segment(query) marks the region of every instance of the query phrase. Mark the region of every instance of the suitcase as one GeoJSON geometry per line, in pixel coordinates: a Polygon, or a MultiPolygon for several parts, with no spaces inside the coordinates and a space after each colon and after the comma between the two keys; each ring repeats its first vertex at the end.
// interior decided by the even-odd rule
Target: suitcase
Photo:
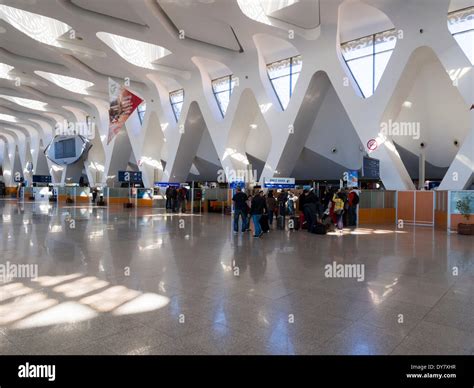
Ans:
{"type": "Polygon", "coordinates": [[[289,221],[288,224],[290,230],[294,230],[298,231],[300,228],[300,221],[299,217],[292,216],[289,221]]]}
{"type": "Polygon", "coordinates": [[[285,217],[281,216],[278,216],[277,219],[277,229],[282,230],[286,229],[285,228],[285,217]]]}
{"type": "Polygon", "coordinates": [[[259,222],[263,232],[266,233],[269,231],[268,215],[264,214],[265,215],[262,215],[259,222]]]}
{"type": "Polygon", "coordinates": [[[326,226],[320,223],[315,223],[312,228],[311,233],[316,234],[325,235],[326,233],[326,226]]]}

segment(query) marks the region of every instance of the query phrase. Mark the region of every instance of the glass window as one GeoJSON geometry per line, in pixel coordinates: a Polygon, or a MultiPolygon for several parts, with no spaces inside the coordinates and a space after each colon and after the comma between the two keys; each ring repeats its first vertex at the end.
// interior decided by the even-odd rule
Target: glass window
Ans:
{"type": "Polygon", "coordinates": [[[147,103],[143,102],[137,107],[137,110],[140,122],[143,125],[144,118],[146,110],[146,104],[147,103]]]}
{"type": "Polygon", "coordinates": [[[455,39],[472,64],[474,65],[474,7],[467,8],[455,11],[448,14],[448,28],[455,39]]]}
{"type": "Polygon", "coordinates": [[[302,68],[302,57],[300,56],[293,57],[271,63],[267,65],[267,72],[276,95],[283,110],[287,108],[302,68]]]}
{"type": "Polygon", "coordinates": [[[184,100],[184,89],[178,89],[180,90],[172,91],[169,95],[170,101],[176,121],[177,123],[179,120],[184,100]]]}
{"type": "Polygon", "coordinates": [[[357,39],[341,44],[341,49],[343,57],[363,96],[366,98],[370,97],[375,91],[387,66],[396,44],[397,37],[395,28],[368,36],[357,39]]]}
{"type": "Polygon", "coordinates": [[[228,75],[217,79],[212,80],[212,86],[213,92],[219,107],[222,117],[224,117],[228,107],[233,89],[235,85],[235,81],[232,75],[228,75]]]}

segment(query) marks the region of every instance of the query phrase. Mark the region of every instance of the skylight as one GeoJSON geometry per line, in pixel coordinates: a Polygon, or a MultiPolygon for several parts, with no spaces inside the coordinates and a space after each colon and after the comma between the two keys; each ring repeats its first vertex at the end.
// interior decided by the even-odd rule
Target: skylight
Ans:
{"type": "Polygon", "coordinates": [[[451,33],[472,64],[474,65],[474,7],[467,8],[452,12],[448,14],[448,27],[451,33]]]}
{"type": "Polygon", "coordinates": [[[94,85],[92,82],[87,81],[80,79],[52,73],[40,71],[35,71],[36,74],[44,78],[62,88],[75,93],[83,94],[88,95],[89,93],[86,89],[94,85]]]}
{"type": "Polygon", "coordinates": [[[95,35],[119,55],[128,62],[136,66],[151,69],[155,69],[154,62],[172,53],[168,50],[160,46],[141,41],[136,40],[125,37],[104,32],[99,32],[95,35]]]}
{"type": "Polygon", "coordinates": [[[2,98],[24,107],[35,110],[46,111],[46,107],[47,103],[41,102],[42,101],[28,99],[14,96],[2,95],[0,95],[0,98],[2,98]]]}
{"type": "Polygon", "coordinates": [[[10,122],[16,122],[18,121],[16,117],[6,114],[4,114],[0,113],[0,120],[10,122]]]}
{"type": "Polygon", "coordinates": [[[7,79],[9,80],[13,78],[8,74],[14,67],[11,66],[3,63],[0,63],[0,78],[7,79]]]}
{"type": "Polygon", "coordinates": [[[56,40],[72,28],[69,25],[54,19],[8,6],[4,5],[0,5],[0,19],[2,19],[20,31],[36,41],[49,45],[60,47],[60,45],[56,40]]]}

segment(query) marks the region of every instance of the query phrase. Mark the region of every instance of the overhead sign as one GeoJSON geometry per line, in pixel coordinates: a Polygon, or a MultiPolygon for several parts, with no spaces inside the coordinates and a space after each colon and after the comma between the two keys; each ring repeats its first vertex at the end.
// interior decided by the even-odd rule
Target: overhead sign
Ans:
{"type": "Polygon", "coordinates": [[[245,182],[243,181],[233,181],[229,183],[229,188],[234,189],[241,188],[245,188],[245,182]]]}
{"type": "Polygon", "coordinates": [[[380,179],[380,161],[377,159],[366,157],[364,155],[363,161],[362,174],[365,179],[380,179]]]}
{"type": "Polygon", "coordinates": [[[118,174],[119,182],[134,183],[140,183],[142,180],[142,172],[138,171],[119,171],[118,174]]]}
{"type": "Polygon", "coordinates": [[[172,182],[154,182],[154,186],[157,187],[173,187],[178,188],[180,187],[180,183],[172,182]]]}
{"type": "Polygon", "coordinates": [[[124,87],[110,78],[109,79],[109,100],[110,104],[109,113],[109,129],[107,143],[108,145],[115,136],[116,136],[134,110],[144,101],[142,99],[129,91],[124,87]]]}
{"type": "Polygon", "coordinates": [[[295,188],[295,179],[293,178],[288,178],[277,177],[273,178],[269,178],[265,179],[264,183],[264,187],[267,188],[295,188]]]}
{"type": "Polygon", "coordinates": [[[33,181],[33,183],[52,183],[52,179],[51,175],[33,175],[32,179],[33,181]]]}

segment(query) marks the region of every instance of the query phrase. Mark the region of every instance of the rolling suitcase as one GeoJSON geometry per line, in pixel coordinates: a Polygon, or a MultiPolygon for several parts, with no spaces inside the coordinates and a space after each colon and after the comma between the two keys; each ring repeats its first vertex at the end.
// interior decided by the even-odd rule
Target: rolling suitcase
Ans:
{"type": "Polygon", "coordinates": [[[261,217],[259,222],[263,232],[266,233],[269,231],[268,215],[264,214],[261,217]]]}
{"type": "Polygon", "coordinates": [[[285,228],[285,217],[283,216],[278,216],[277,219],[277,229],[284,230],[285,228]]]}
{"type": "Polygon", "coordinates": [[[288,224],[290,230],[296,230],[296,231],[300,229],[300,221],[299,217],[293,216],[291,217],[290,218],[288,224]]]}

